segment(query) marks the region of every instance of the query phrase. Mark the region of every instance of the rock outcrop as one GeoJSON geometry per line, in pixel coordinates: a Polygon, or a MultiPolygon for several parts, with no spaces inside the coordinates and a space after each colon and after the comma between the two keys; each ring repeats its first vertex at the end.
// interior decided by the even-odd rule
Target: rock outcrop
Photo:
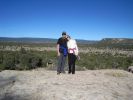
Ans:
{"type": "Polygon", "coordinates": [[[133,74],[122,70],[94,70],[80,71],[76,71],[76,75],[68,74],[62,74],[58,75],[57,76],[56,71],[48,71],[44,69],[37,69],[39,70],[25,71],[10,71],[8,70],[0,72],[0,100],[133,100],[133,74]]]}
{"type": "Polygon", "coordinates": [[[128,69],[129,72],[133,73],[133,66],[129,66],[128,69]]]}

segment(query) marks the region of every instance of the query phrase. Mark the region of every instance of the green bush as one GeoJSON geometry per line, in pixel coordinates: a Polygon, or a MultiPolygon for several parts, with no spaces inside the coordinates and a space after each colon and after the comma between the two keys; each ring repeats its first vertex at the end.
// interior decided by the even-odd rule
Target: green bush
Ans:
{"type": "Polygon", "coordinates": [[[14,70],[15,68],[15,58],[13,54],[14,53],[8,53],[4,55],[3,66],[5,69],[9,69],[14,70]]]}
{"type": "Polygon", "coordinates": [[[3,62],[3,52],[0,52],[0,64],[4,63],[3,62]]]}
{"type": "Polygon", "coordinates": [[[3,64],[0,64],[0,71],[5,70],[5,66],[4,68],[3,64]]]}
{"type": "Polygon", "coordinates": [[[128,67],[129,66],[133,63],[133,60],[130,58],[124,55],[122,56],[123,55],[119,56],[120,55],[112,56],[114,55],[103,53],[105,54],[96,54],[90,53],[84,54],[86,53],[80,53],[81,60],[76,63],[78,66],[86,67],[88,69],[92,69],[90,70],[95,69],[110,69],[114,68],[125,69],[125,71],[128,67]]]}
{"type": "Polygon", "coordinates": [[[30,56],[26,54],[21,54],[20,59],[20,64],[18,68],[16,69],[21,70],[26,70],[30,69],[31,65],[30,67],[30,56]]]}

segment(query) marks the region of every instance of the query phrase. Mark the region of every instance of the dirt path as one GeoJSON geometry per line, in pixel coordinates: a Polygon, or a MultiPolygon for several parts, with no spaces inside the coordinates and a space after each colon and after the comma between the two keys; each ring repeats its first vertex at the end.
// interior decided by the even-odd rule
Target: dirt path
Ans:
{"type": "Polygon", "coordinates": [[[0,72],[0,100],[133,100],[133,74],[125,71],[119,70],[101,70],[89,71],[91,70],[85,71],[77,71],[75,75],[70,74],[64,74],[58,75],[57,76],[56,71],[47,71],[43,69],[37,69],[39,70],[27,71],[6,71],[0,72]]]}

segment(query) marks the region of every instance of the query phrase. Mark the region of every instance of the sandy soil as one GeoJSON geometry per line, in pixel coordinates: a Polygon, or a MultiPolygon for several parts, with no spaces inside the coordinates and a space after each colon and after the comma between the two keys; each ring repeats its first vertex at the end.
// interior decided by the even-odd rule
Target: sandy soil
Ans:
{"type": "Polygon", "coordinates": [[[25,71],[10,71],[8,70],[0,72],[0,100],[133,100],[133,74],[122,70],[98,70],[90,71],[92,70],[82,71],[76,71],[76,75],[68,74],[62,74],[58,75],[57,76],[56,71],[48,71],[44,69],[37,69],[39,70],[25,71]]]}

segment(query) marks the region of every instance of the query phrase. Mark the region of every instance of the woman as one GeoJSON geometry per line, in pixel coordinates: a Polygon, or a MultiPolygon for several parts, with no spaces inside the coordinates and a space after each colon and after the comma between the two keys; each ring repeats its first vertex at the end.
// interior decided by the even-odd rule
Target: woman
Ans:
{"type": "Polygon", "coordinates": [[[70,36],[67,36],[68,42],[67,41],[68,55],[68,62],[69,68],[68,73],[71,74],[69,73],[75,74],[75,64],[78,54],[78,49],[76,41],[73,39],[72,40],[70,36]]]}

